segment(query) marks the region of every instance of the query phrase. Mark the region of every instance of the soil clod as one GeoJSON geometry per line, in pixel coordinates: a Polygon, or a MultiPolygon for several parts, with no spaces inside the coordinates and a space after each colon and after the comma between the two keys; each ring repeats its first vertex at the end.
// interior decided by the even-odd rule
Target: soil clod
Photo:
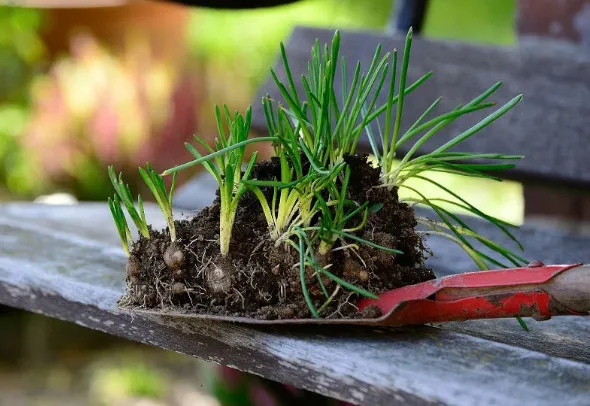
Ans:
{"type": "MultiPolygon", "coordinates": [[[[277,246],[268,238],[268,228],[258,200],[247,191],[239,202],[228,255],[222,258],[219,249],[219,197],[208,207],[200,211],[192,219],[176,221],[177,242],[170,243],[168,233],[152,230],[149,241],[142,237],[133,244],[126,269],[130,284],[119,304],[129,307],[192,313],[247,317],[266,320],[277,319],[310,318],[311,313],[303,297],[299,271],[299,254],[289,246],[277,246]]],[[[404,254],[394,254],[350,241],[337,240],[332,250],[324,255],[317,255],[315,260],[335,275],[377,295],[388,290],[433,279],[435,274],[424,266],[426,250],[421,237],[414,231],[417,224],[412,207],[398,200],[397,189],[389,190],[379,185],[379,170],[367,163],[367,155],[346,156],[351,173],[348,191],[349,199],[360,204],[368,201],[380,209],[369,212],[365,227],[354,235],[380,245],[402,251],[404,254]]],[[[314,306],[319,309],[329,296],[333,296],[331,302],[322,308],[321,318],[374,318],[383,315],[378,307],[371,306],[360,313],[355,305],[360,297],[323,275],[320,279],[312,267],[307,267],[304,279],[311,294],[314,306]]],[[[280,175],[280,165],[277,159],[256,164],[253,171],[254,177],[261,180],[271,180],[280,175]]]]}

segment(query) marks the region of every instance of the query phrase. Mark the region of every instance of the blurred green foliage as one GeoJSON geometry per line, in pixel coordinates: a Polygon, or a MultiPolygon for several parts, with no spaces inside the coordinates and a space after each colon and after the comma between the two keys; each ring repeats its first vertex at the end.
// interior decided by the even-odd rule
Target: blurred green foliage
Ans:
{"type": "MultiPolygon", "coordinates": [[[[391,0],[371,0],[371,5],[359,0],[303,0],[294,4],[275,8],[238,11],[194,9],[188,31],[189,59],[196,61],[199,68],[190,72],[191,77],[198,80],[198,93],[205,107],[196,112],[188,94],[178,96],[172,88],[188,88],[186,80],[177,78],[176,66],[164,66],[161,61],[150,60],[148,69],[133,63],[133,59],[145,57],[132,51],[124,55],[109,55],[105,50],[86,44],[82,54],[52,62],[48,74],[35,75],[45,54],[39,32],[43,20],[41,12],[29,9],[0,7],[0,69],[3,79],[0,83],[0,200],[4,186],[12,196],[33,197],[40,193],[66,190],[73,193],[80,199],[102,199],[111,192],[104,168],[110,162],[119,162],[118,169],[132,168],[157,153],[163,166],[178,163],[182,158],[182,143],[193,131],[201,131],[194,120],[198,116],[199,125],[208,129],[212,103],[227,103],[231,108],[244,109],[276,60],[279,41],[284,41],[295,25],[304,25],[356,30],[384,31],[395,7],[391,0]],[[145,109],[135,95],[152,91],[152,108],[145,109]],[[174,99],[178,105],[173,110],[183,112],[168,119],[164,116],[174,99]],[[153,141],[163,138],[169,141],[164,143],[153,141]],[[175,127],[180,120],[186,123],[175,127]],[[168,134],[161,136],[164,127],[168,134]]],[[[516,0],[430,0],[423,36],[486,43],[511,44],[515,42],[514,21],[516,0]]],[[[490,213],[515,222],[522,221],[522,195],[520,185],[508,182],[501,185],[466,182],[460,178],[450,176],[441,181],[455,191],[483,205],[490,213]]]]}
{"type": "Polygon", "coordinates": [[[256,86],[268,71],[277,55],[279,41],[285,40],[296,24],[337,28],[382,30],[387,23],[392,7],[392,0],[371,0],[371,7],[367,7],[365,2],[354,0],[304,0],[290,5],[265,9],[231,11],[207,9],[195,10],[189,30],[189,41],[196,56],[204,58],[210,63],[228,68],[235,68],[236,80],[246,80],[256,86]]]}
{"type": "MultiPolygon", "coordinates": [[[[277,56],[279,41],[285,40],[295,25],[315,26],[344,29],[382,31],[386,27],[395,7],[393,0],[371,0],[369,8],[367,2],[355,0],[304,0],[290,5],[267,9],[236,11],[205,9],[194,10],[193,21],[189,28],[189,42],[195,55],[226,69],[235,68],[236,80],[251,81],[255,87],[263,79],[277,56]]],[[[423,36],[483,43],[510,44],[515,42],[514,18],[516,5],[514,0],[430,0],[423,36]]]]}
{"type": "Polygon", "coordinates": [[[38,10],[13,7],[0,7],[0,54],[0,66],[2,77],[0,84],[0,97],[3,102],[9,101],[24,102],[25,94],[21,91],[30,78],[36,64],[44,54],[44,46],[39,34],[42,19],[42,15],[38,10]]]}
{"type": "Polygon", "coordinates": [[[162,398],[165,394],[166,389],[168,385],[164,376],[160,374],[156,368],[152,365],[148,366],[142,363],[122,362],[119,366],[111,366],[111,365],[96,369],[93,373],[90,390],[97,404],[106,405],[121,404],[123,399],[130,398],[162,398]]]}
{"type": "Polygon", "coordinates": [[[21,148],[18,138],[26,127],[29,117],[29,108],[28,85],[35,73],[45,51],[42,40],[39,35],[39,31],[42,21],[42,14],[37,10],[13,7],[0,7],[0,78],[0,144],[0,197],[7,192],[3,189],[7,188],[13,193],[26,193],[30,188],[26,176],[22,176],[27,170],[27,160],[25,152],[21,148]]]}
{"type": "Polygon", "coordinates": [[[516,40],[515,24],[516,8],[516,0],[429,0],[429,7],[425,22],[423,35],[427,37],[482,43],[501,44],[514,44],[516,40]]]}

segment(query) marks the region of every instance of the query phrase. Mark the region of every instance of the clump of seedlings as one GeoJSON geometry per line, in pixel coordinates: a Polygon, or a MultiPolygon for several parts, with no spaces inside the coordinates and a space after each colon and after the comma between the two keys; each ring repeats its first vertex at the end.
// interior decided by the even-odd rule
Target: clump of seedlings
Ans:
{"type": "Polygon", "coordinates": [[[357,62],[351,82],[347,82],[346,60],[339,60],[340,35],[336,31],[331,46],[314,45],[307,71],[297,88],[283,45],[281,51],[287,81],[270,71],[285,103],[265,97],[262,101],[268,129],[267,137],[248,138],[252,113],[231,113],[227,107],[215,109],[219,135],[212,146],[196,136],[202,152],[188,142],[186,146],[196,159],[157,174],[149,165],[139,171],[161,208],[168,226],[164,231],[153,230],[146,223],[141,196],[137,200],[137,209],[128,186],[108,168],[116,194],[109,204],[125,251],[130,255],[127,266],[128,286],[120,306],[155,310],[265,319],[379,317],[374,307],[360,313],[354,304],[361,297],[375,298],[384,291],[434,278],[433,272],[425,266],[426,249],[422,238],[428,234],[443,236],[459,244],[481,269],[507,266],[499,257],[516,266],[526,262],[521,256],[477,233],[443,205],[452,204],[495,225],[521,248],[509,230],[511,225],[484,213],[427,175],[436,171],[497,180],[490,172],[509,169],[519,157],[494,153],[456,153],[456,147],[514,107],[523,98],[519,95],[427,155],[417,155],[419,148],[446,126],[467,114],[496,106],[487,100],[500,86],[499,82],[464,105],[438,115],[432,115],[441,99],[437,99],[406,131],[401,130],[405,97],[429,79],[431,72],[409,85],[406,80],[413,32],[409,31],[400,67],[397,52],[383,54],[379,45],[366,72],[357,62]],[[172,199],[177,171],[200,164],[217,180],[219,187],[215,201],[188,220],[173,220],[172,199]],[[245,161],[245,146],[262,141],[273,143],[274,155],[270,160],[257,162],[256,152],[245,161]],[[407,183],[411,179],[421,179],[438,187],[453,198],[430,198],[407,183]],[[438,219],[415,217],[413,205],[424,205],[432,208],[438,219]],[[368,136],[373,156],[356,153],[360,137],[368,136]],[[139,237],[133,240],[124,211],[139,230],[139,237]],[[335,82],[340,68],[342,97],[336,97],[335,82]],[[400,199],[397,191],[403,187],[413,192],[411,198],[400,199]],[[388,80],[386,103],[377,102],[388,80]],[[163,176],[172,175],[172,185],[167,193],[163,176]],[[403,145],[406,154],[398,154],[403,145]]]}

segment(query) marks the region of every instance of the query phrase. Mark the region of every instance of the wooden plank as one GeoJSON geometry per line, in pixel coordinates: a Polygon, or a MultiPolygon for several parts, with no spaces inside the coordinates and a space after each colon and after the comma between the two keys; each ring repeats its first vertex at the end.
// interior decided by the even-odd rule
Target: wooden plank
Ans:
{"type": "MultiPolygon", "coordinates": [[[[549,42],[525,41],[517,48],[467,44],[415,38],[413,47],[409,75],[409,82],[434,69],[434,76],[424,85],[408,97],[401,129],[406,128],[439,96],[444,97],[439,111],[447,111],[470,100],[497,81],[503,81],[504,85],[492,99],[502,104],[521,92],[525,95],[525,100],[512,111],[476,136],[469,139],[462,145],[462,150],[470,152],[499,152],[525,155],[526,159],[506,175],[514,179],[543,181],[584,187],[590,184],[590,146],[587,129],[590,125],[587,103],[590,98],[590,88],[587,84],[587,75],[590,70],[590,54],[583,48],[567,44],[549,42]]],[[[380,42],[386,50],[403,49],[404,38],[373,33],[342,31],[341,52],[350,62],[360,60],[366,70],[376,47],[380,42]]],[[[286,45],[293,73],[297,77],[305,72],[312,44],[317,37],[321,43],[329,43],[333,35],[333,30],[301,27],[296,27],[286,45]]],[[[464,118],[449,126],[439,135],[425,145],[419,152],[424,153],[432,150],[480,119],[484,114],[475,113],[469,118],[464,118]]],[[[270,78],[261,88],[253,104],[254,112],[253,125],[260,133],[266,130],[260,99],[268,92],[272,97],[282,100],[270,78]]],[[[279,63],[276,68],[279,77],[284,79],[284,71],[279,63]]],[[[336,83],[341,83],[338,72],[336,83]]],[[[369,149],[366,141],[362,147],[369,149]]]]}
{"type": "MultiPolygon", "coordinates": [[[[578,43],[585,45],[590,44],[590,0],[572,0],[561,2],[550,0],[518,0],[517,5],[517,30],[521,39],[533,37],[537,40],[550,38],[578,43]]],[[[527,223],[551,225],[573,232],[589,234],[590,226],[590,215],[584,209],[590,199],[590,195],[571,193],[571,190],[560,190],[550,186],[525,184],[524,188],[525,202],[525,218],[527,223]]]]}
{"type": "MultiPolygon", "coordinates": [[[[552,355],[590,363],[590,320],[576,317],[558,317],[545,322],[528,322],[530,334],[522,330],[516,322],[509,319],[488,321],[484,320],[445,324],[438,327],[467,333],[480,337],[542,352],[552,355]]],[[[557,232],[549,228],[525,226],[513,233],[523,244],[525,249],[523,256],[531,261],[540,260],[548,264],[575,263],[579,262],[590,263],[590,253],[587,248],[590,244],[590,238],[578,235],[557,232]]],[[[428,245],[435,255],[427,262],[436,271],[437,275],[445,275],[476,270],[472,262],[458,246],[446,239],[432,236],[428,240],[428,245]]],[[[509,247],[513,246],[510,240],[494,227],[463,215],[462,219],[479,232],[497,242],[509,247]]],[[[436,218],[430,210],[419,209],[417,214],[430,218],[436,218]]]]}
{"type": "MultiPolygon", "coordinates": [[[[424,327],[398,329],[316,328],[311,327],[263,328],[202,321],[170,321],[155,317],[135,316],[114,311],[116,301],[123,291],[123,254],[110,221],[107,205],[87,204],[59,207],[28,204],[0,205],[0,303],[71,321],[87,327],[194,356],[348,401],[367,405],[416,404],[490,405],[495,404],[515,405],[523,403],[585,405],[590,395],[590,366],[587,359],[571,360],[549,355],[553,348],[537,348],[533,351],[447,330],[424,327]],[[94,230],[91,238],[87,230],[94,230]]],[[[534,323],[540,329],[518,339],[539,335],[538,330],[550,334],[550,323],[534,323]]],[[[147,210],[149,218],[160,218],[156,207],[149,205],[147,210]]]]}
{"type": "Polygon", "coordinates": [[[535,224],[548,226],[561,229],[573,234],[579,234],[590,235],[590,194],[577,192],[567,188],[560,188],[553,185],[531,184],[525,184],[523,188],[525,207],[525,222],[528,224],[535,224]]]}

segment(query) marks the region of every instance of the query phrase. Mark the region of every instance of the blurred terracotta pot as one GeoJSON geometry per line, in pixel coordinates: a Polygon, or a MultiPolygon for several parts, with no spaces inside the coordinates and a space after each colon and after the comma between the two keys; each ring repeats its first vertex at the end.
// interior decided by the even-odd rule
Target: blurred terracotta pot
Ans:
{"type": "Polygon", "coordinates": [[[116,50],[121,48],[130,35],[137,35],[147,38],[156,54],[174,58],[179,57],[185,49],[185,34],[190,15],[190,8],[170,3],[149,1],[101,0],[81,0],[74,2],[70,0],[35,0],[28,2],[39,7],[47,8],[48,18],[43,34],[48,51],[51,56],[69,51],[71,37],[78,32],[83,31],[91,34],[104,44],[116,50]]]}

